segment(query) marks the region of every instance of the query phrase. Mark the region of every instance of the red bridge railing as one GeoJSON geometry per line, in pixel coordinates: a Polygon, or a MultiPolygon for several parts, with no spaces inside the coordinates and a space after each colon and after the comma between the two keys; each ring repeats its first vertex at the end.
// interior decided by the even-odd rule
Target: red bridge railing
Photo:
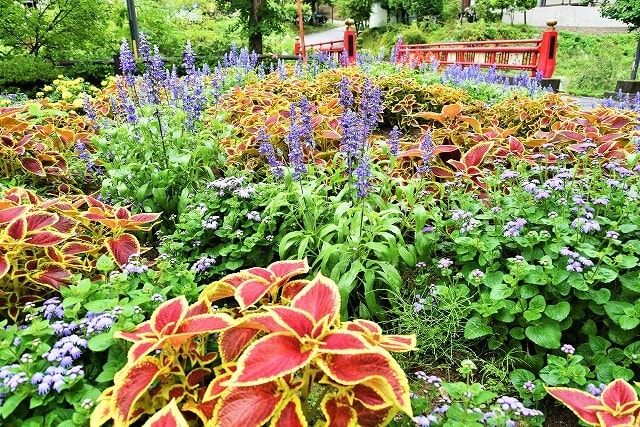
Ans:
{"type": "Polygon", "coordinates": [[[298,36],[294,45],[294,55],[303,55],[313,50],[330,54],[335,54],[339,57],[345,50],[347,59],[348,65],[352,65],[356,63],[356,31],[354,26],[355,22],[351,19],[346,19],[345,24],[347,25],[342,39],[324,42],[309,44],[305,44],[304,53],[298,36]]]}
{"type": "Polygon", "coordinates": [[[482,41],[406,45],[401,43],[396,46],[396,62],[417,64],[422,63],[430,63],[434,61],[444,65],[458,64],[464,66],[494,67],[505,69],[530,71],[532,78],[540,71],[542,78],[551,78],[555,69],[558,32],[554,29],[557,21],[549,20],[541,39],[482,41]]]}

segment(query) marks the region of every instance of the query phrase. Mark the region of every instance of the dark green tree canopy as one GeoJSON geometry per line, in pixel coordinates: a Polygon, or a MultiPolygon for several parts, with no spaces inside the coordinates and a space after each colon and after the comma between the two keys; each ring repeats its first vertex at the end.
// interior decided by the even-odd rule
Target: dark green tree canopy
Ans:
{"type": "Polygon", "coordinates": [[[8,0],[0,0],[0,42],[5,45],[21,51],[25,51],[35,56],[57,57],[75,49],[104,44],[106,38],[104,29],[108,26],[111,6],[108,2],[101,0],[38,0],[27,2],[8,0]]]}

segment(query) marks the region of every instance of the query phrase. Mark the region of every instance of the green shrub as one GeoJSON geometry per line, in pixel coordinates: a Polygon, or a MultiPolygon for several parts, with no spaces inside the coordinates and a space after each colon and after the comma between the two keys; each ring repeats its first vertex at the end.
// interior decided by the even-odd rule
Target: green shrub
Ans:
{"type": "Polygon", "coordinates": [[[405,43],[410,44],[423,44],[428,42],[428,37],[418,26],[414,24],[402,32],[403,39],[405,43]]]}
{"type": "Polygon", "coordinates": [[[46,84],[50,83],[60,71],[51,65],[51,63],[43,59],[27,55],[23,56],[18,56],[0,60],[0,92],[21,92],[33,97],[38,89],[46,84]]]}

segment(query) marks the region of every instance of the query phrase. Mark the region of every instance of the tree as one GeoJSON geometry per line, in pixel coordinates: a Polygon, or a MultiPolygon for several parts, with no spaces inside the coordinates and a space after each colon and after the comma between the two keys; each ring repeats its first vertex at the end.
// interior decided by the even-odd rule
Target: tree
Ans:
{"type": "Polygon", "coordinates": [[[441,19],[443,14],[443,0],[388,0],[381,3],[381,6],[386,9],[389,13],[394,15],[402,22],[406,23],[409,15],[415,16],[417,20],[424,18],[431,17],[441,19]]]}
{"type": "Polygon", "coordinates": [[[353,19],[356,23],[356,28],[359,30],[365,22],[369,21],[374,0],[337,0],[337,5],[343,16],[353,19]]]}
{"type": "Polygon", "coordinates": [[[40,0],[28,1],[0,0],[0,43],[15,49],[23,50],[34,56],[42,56],[52,59],[59,57],[75,49],[101,45],[105,45],[106,35],[105,30],[109,24],[110,9],[108,2],[101,0],[40,0]]]}
{"type": "MultiPolygon", "coordinates": [[[[601,15],[604,17],[619,20],[628,25],[630,31],[636,30],[640,28],[640,2],[637,0],[604,0],[601,7],[601,15]]],[[[638,68],[640,61],[640,35],[639,33],[635,57],[632,68],[631,76],[631,80],[636,80],[638,68]]]]}
{"type": "Polygon", "coordinates": [[[281,29],[284,22],[282,15],[282,9],[279,2],[275,0],[219,0],[218,4],[226,13],[238,13],[239,15],[241,24],[249,39],[249,50],[254,51],[259,54],[263,53],[263,36],[281,29]]]}

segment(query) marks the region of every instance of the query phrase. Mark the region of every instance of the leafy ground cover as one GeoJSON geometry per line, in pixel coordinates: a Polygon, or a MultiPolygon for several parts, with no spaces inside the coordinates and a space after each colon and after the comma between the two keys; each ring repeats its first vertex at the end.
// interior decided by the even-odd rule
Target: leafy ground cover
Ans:
{"type": "Polygon", "coordinates": [[[509,82],[494,70],[413,68],[361,54],[357,66],[343,67],[334,59],[315,54],[308,62],[261,64],[245,50],[231,50],[216,68],[196,67],[189,44],[184,50],[184,76],[165,68],[157,51],[145,41],[139,48],[144,68],[139,70],[126,43],[121,46],[122,75],[110,80],[101,91],[84,96],[84,106],[55,99],[25,100],[0,109],[2,164],[0,211],[0,291],[2,314],[0,337],[0,415],[7,426],[227,425],[240,419],[243,425],[542,425],[551,403],[547,388],[591,423],[636,419],[637,399],[626,382],[638,378],[640,225],[638,183],[638,103],[609,101],[586,111],[524,77],[509,82]],[[608,406],[601,410],[579,406],[587,392],[608,406]],[[611,398],[627,405],[620,412],[611,398]]]}

